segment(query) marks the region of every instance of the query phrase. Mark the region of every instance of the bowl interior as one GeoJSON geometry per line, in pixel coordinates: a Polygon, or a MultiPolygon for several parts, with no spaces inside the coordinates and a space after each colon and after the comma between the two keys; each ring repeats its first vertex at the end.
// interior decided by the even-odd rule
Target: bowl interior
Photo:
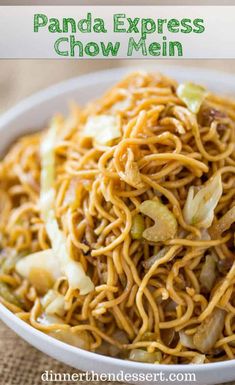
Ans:
{"type": "MultiPolygon", "coordinates": [[[[131,68],[104,71],[87,75],[72,79],[42,91],[23,101],[0,117],[0,130],[1,134],[0,153],[4,153],[11,142],[21,135],[27,132],[32,132],[44,127],[55,112],[66,113],[69,101],[74,101],[81,105],[92,99],[96,98],[104,92],[124,75],[131,72],[131,68]]],[[[235,360],[219,363],[204,365],[194,365],[192,371],[192,366],[184,365],[174,365],[168,366],[136,363],[102,356],[69,346],[46,335],[33,328],[17,318],[0,303],[0,317],[7,325],[28,342],[47,354],[78,369],[88,370],[92,369],[97,372],[108,372],[116,373],[122,370],[127,373],[133,372],[156,373],[162,370],[167,373],[174,371],[184,373],[191,371],[197,374],[197,384],[213,384],[234,379],[235,360]],[[218,374],[221,369],[226,369],[219,379],[218,374]]],[[[175,78],[180,82],[185,81],[192,81],[206,86],[213,91],[226,95],[235,95],[235,76],[201,69],[197,69],[177,67],[163,67],[159,65],[155,65],[152,70],[161,72],[175,78]]],[[[186,384],[191,382],[183,382],[186,384]]]]}

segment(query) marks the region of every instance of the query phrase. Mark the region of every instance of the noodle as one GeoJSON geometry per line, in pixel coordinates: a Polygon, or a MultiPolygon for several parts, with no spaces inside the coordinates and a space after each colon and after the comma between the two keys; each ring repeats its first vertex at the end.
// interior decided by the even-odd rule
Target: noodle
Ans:
{"type": "Polygon", "coordinates": [[[208,92],[197,113],[193,113],[178,95],[176,82],[161,75],[138,72],[128,76],[99,99],[82,108],[73,107],[68,120],[58,115],[53,121],[55,144],[47,172],[42,165],[50,158],[42,160],[42,145],[48,137],[48,130],[20,138],[11,148],[0,164],[0,188],[1,200],[0,223],[0,301],[20,318],[37,329],[77,346],[99,353],[129,359],[134,348],[137,362],[139,349],[142,357],[157,357],[156,362],[171,364],[192,363],[201,354],[205,363],[235,358],[235,296],[234,225],[231,215],[223,216],[235,206],[235,117],[234,102],[208,92]],[[52,221],[56,222],[55,237],[61,237],[61,244],[67,255],[66,263],[75,262],[83,278],[84,294],[79,286],[73,286],[73,271],[58,266],[59,261],[51,240],[52,221]],[[40,204],[44,171],[45,188],[54,193],[51,206],[47,195],[47,214],[40,204]],[[221,321],[212,336],[207,325],[216,325],[219,317],[221,321]],[[40,265],[42,252],[49,253],[44,266],[40,265]],[[46,266],[49,260],[56,266],[48,270],[46,266]],[[209,280],[204,287],[202,279],[205,275],[209,280]],[[27,267],[27,258],[33,266],[27,267]],[[96,131],[91,130],[96,121],[96,131]],[[89,282],[89,291],[84,285],[89,282]],[[108,124],[109,129],[102,129],[108,124]]]}

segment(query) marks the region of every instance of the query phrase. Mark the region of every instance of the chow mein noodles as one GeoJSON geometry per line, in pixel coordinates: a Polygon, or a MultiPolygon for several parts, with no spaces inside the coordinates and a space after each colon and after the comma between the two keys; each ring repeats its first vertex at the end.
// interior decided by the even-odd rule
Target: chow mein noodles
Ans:
{"type": "Polygon", "coordinates": [[[128,76],[99,99],[82,107],[72,105],[69,117],[55,116],[47,128],[41,132],[21,137],[10,149],[0,164],[0,193],[1,199],[0,222],[0,302],[30,325],[62,341],[87,350],[110,356],[141,362],[166,364],[207,363],[235,358],[235,260],[234,256],[235,186],[235,101],[216,95],[193,83],[178,84],[173,80],[159,74],[137,72],[128,76]]]}

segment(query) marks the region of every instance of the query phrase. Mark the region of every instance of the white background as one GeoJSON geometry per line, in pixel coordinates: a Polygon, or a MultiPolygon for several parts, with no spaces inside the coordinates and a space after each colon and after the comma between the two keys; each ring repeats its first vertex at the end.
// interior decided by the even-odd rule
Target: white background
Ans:
{"type": "MultiPolygon", "coordinates": [[[[38,7],[31,6],[13,7],[0,7],[0,58],[64,58],[57,55],[54,50],[54,44],[58,37],[66,36],[63,34],[49,33],[46,27],[38,33],[33,33],[33,15],[36,13],[45,13],[48,17],[53,17],[61,19],[64,17],[72,17],[76,20],[86,16],[87,12],[92,12],[95,17],[101,17],[106,20],[106,26],[111,26],[114,13],[125,13],[132,17],[138,17],[165,18],[169,19],[174,18],[178,19],[187,18],[204,18],[206,29],[204,33],[200,34],[179,34],[166,33],[167,41],[176,40],[181,42],[183,46],[184,58],[235,58],[235,35],[234,31],[235,21],[235,6],[174,6],[155,7],[151,6],[137,6],[133,7],[121,6],[100,6],[96,7],[90,6],[83,7],[67,6],[50,7],[42,6],[38,7]]],[[[125,58],[127,51],[127,42],[131,34],[110,34],[77,34],[75,39],[83,41],[85,45],[88,41],[122,41],[119,51],[119,58],[125,58]]],[[[148,42],[158,41],[161,42],[161,37],[153,34],[148,36],[148,42]]],[[[141,58],[142,56],[139,50],[132,58],[141,58]]],[[[139,35],[133,35],[138,42],[139,35]]]]}

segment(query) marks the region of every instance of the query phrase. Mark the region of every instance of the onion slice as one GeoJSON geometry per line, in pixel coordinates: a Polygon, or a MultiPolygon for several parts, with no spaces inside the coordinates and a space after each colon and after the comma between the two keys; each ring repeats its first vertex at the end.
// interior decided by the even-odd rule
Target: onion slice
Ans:
{"type": "Polygon", "coordinates": [[[187,335],[184,330],[182,330],[179,332],[180,342],[184,347],[194,350],[196,349],[196,348],[193,341],[193,337],[191,335],[187,335]]]}
{"type": "Polygon", "coordinates": [[[216,279],[216,268],[217,262],[215,256],[213,255],[208,254],[205,259],[205,261],[202,267],[202,269],[199,278],[201,285],[205,290],[207,293],[211,293],[210,292],[213,287],[214,283],[216,279]]]}
{"type": "Polygon", "coordinates": [[[197,350],[203,353],[208,353],[214,346],[220,336],[222,331],[224,327],[225,315],[225,311],[219,308],[215,308],[213,312],[205,319],[197,329],[197,330],[193,337],[193,342],[197,350]]]}

